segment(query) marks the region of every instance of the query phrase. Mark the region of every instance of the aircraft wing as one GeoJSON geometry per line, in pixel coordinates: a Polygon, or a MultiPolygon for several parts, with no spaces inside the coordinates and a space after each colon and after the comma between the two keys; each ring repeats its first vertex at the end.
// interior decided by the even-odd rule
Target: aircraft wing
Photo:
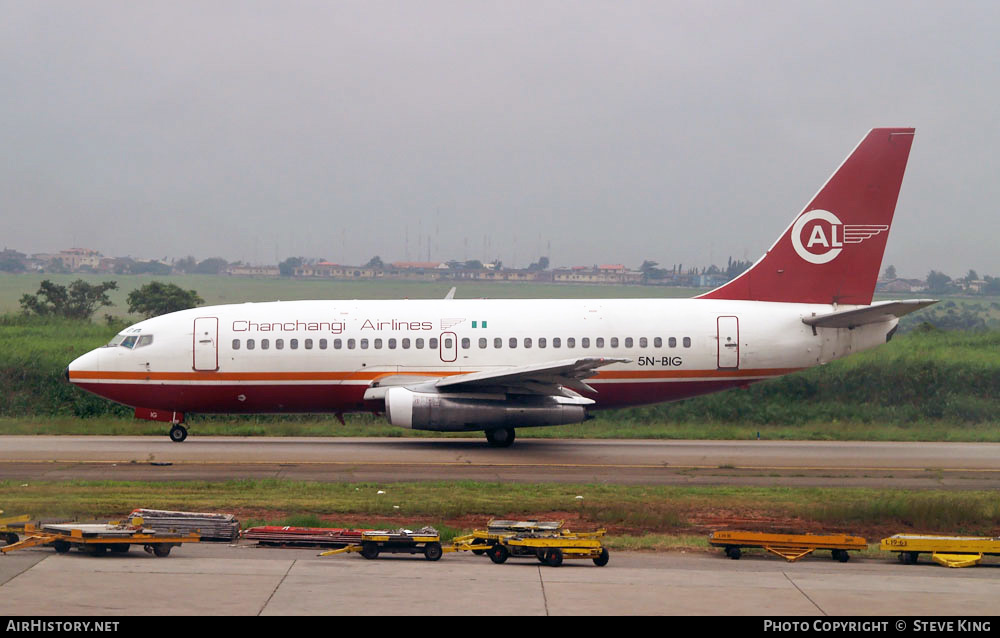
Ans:
{"type": "Polygon", "coordinates": [[[835,328],[852,328],[863,325],[882,322],[897,318],[936,303],[939,300],[924,299],[910,300],[877,302],[865,307],[837,311],[830,313],[802,318],[803,323],[814,327],[835,328]]]}
{"type": "Polygon", "coordinates": [[[580,396],[578,392],[597,392],[583,381],[597,374],[597,368],[616,363],[628,363],[628,359],[614,358],[584,357],[522,366],[510,367],[450,376],[435,379],[394,376],[381,379],[365,392],[365,399],[381,399],[388,387],[403,386],[415,390],[435,390],[439,392],[463,392],[553,395],[593,402],[580,396]]]}

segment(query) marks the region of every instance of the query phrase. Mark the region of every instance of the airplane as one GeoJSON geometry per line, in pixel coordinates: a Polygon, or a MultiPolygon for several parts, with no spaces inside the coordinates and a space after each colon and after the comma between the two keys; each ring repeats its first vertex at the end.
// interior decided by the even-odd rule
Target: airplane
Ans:
{"type": "Polygon", "coordinates": [[[68,380],[85,390],[135,409],[135,417],[171,423],[170,438],[179,443],[187,438],[186,413],[331,413],[341,420],[348,411],[383,414],[390,424],[410,429],[456,432],[483,431],[490,446],[507,447],[514,442],[516,428],[581,423],[598,410],[677,400],[747,385],[826,363],[883,344],[893,337],[900,317],[936,302],[930,299],[871,302],[914,133],[914,128],[877,128],[870,131],[761,258],[739,276],[720,287],[690,299],[591,299],[525,300],[453,299],[368,301],[322,300],[232,304],[183,310],[136,323],[115,336],[111,342],[72,361],[65,372],[68,380]]]}

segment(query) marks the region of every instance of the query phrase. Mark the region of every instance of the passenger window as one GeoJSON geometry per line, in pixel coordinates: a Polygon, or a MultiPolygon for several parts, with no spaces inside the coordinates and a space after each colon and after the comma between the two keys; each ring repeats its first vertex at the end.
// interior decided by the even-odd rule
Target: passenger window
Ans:
{"type": "Polygon", "coordinates": [[[347,348],[350,349],[355,349],[356,345],[356,340],[352,338],[347,340],[347,348]]]}
{"type": "Polygon", "coordinates": [[[334,349],[338,349],[338,350],[342,348],[342,343],[343,343],[341,339],[335,339],[333,343],[334,349]]]}
{"type": "Polygon", "coordinates": [[[486,338],[479,338],[478,343],[478,348],[483,349],[487,348],[488,342],[486,338]]]}
{"type": "Polygon", "coordinates": [[[514,349],[518,348],[517,347],[517,339],[512,337],[513,338],[509,338],[509,343],[508,341],[509,348],[514,349]]]}
{"type": "Polygon", "coordinates": [[[369,340],[366,338],[362,338],[360,341],[360,348],[363,349],[368,349],[369,345],[369,340]]]}
{"type": "Polygon", "coordinates": [[[452,338],[448,337],[447,336],[444,340],[444,348],[449,349],[453,348],[453,343],[452,338]]]}
{"type": "Polygon", "coordinates": [[[658,337],[655,337],[653,343],[655,348],[659,348],[662,347],[662,338],[658,337]]]}
{"type": "Polygon", "coordinates": [[[401,341],[402,348],[405,349],[409,349],[411,345],[411,340],[408,338],[403,338],[401,341]]]}
{"type": "Polygon", "coordinates": [[[313,340],[311,339],[305,339],[304,344],[305,349],[312,349],[313,347],[313,340]]]}
{"type": "Polygon", "coordinates": [[[378,338],[374,339],[374,348],[377,349],[381,349],[383,345],[383,341],[381,338],[378,338]]]}
{"type": "Polygon", "coordinates": [[[423,349],[424,347],[424,339],[422,338],[417,338],[415,341],[415,347],[418,349],[423,349]]]}
{"type": "Polygon", "coordinates": [[[151,344],[153,340],[153,335],[145,335],[141,335],[136,345],[136,348],[142,347],[151,344]]]}
{"type": "Polygon", "coordinates": [[[395,338],[391,338],[389,339],[388,340],[388,344],[387,344],[389,349],[396,349],[397,345],[397,341],[395,338]]]}
{"type": "Polygon", "coordinates": [[[497,349],[501,349],[502,347],[502,339],[498,337],[494,339],[494,348],[497,349]]]}
{"type": "Polygon", "coordinates": [[[552,347],[555,348],[560,348],[561,346],[561,339],[558,337],[556,337],[552,339],[552,347]]]}
{"type": "Polygon", "coordinates": [[[610,338],[610,347],[613,348],[617,348],[619,345],[619,340],[617,337],[614,337],[610,338]]]}
{"type": "Polygon", "coordinates": [[[261,350],[265,350],[269,349],[269,339],[262,339],[261,342],[261,350]]]}
{"type": "Polygon", "coordinates": [[[275,348],[279,350],[283,349],[284,343],[283,339],[276,339],[275,342],[275,348]]]}
{"type": "Polygon", "coordinates": [[[632,348],[633,346],[633,339],[630,337],[625,339],[625,347],[628,348],[632,348]]]}
{"type": "Polygon", "coordinates": [[[684,337],[683,340],[683,345],[686,349],[691,347],[691,338],[689,337],[684,337]]]}
{"type": "Polygon", "coordinates": [[[527,348],[531,348],[532,346],[532,339],[530,338],[525,338],[524,341],[524,347],[527,348]]]}
{"type": "Polygon", "coordinates": [[[319,342],[319,348],[322,350],[326,350],[328,346],[328,342],[327,339],[320,339],[319,342]]]}
{"type": "Polygon", "coordinates": [[[538,347],[543,349],[546,348],[547,342],[546,338],[539,338],[538,341],[538,347]]]}
{"type": "Polygon", "coordinates": [[[584,348],[589,348],[590,346],[590,339],[588,338],[581,338],[581,347],[584,348]]]}
{"type": "Polygon", "coordinates": [[[471,346],[471,342],[469,338],[462,338],[461,344],[463,349],[469,349],[471,346]]]}
{"type": "Polygon", "coordinates": [[[240,340],[238,339],[233,339],[232,344],[232,349],[235,350],[239,350],[240,348],[240,340]]]}
{"type": "Polygon", "coordinates": [[[291,339],[290,342],[290,349],[294,350],[298,349],[299,344],[297,339],[291,339]]]}
{"type": "Polygon", "coordinates": [[[599,348],[603,348],[605,344],[605,342],[604,338],[598,337],[600,338],[596,338],[596,347],[599,348]]]}
{"type": "Polygon", "coordinates": [[[677,341],[675,337],[670,337],[668,340],[668,344],[670,348],[676,348],[677,346],[677,341]]]}
{"type": "Polygon", "coordinates": [[[438,349],[438,339],[436,338],[429,338],[428,341],[428,347],[431,349],[438,349]]]}
{"type": "Polygon", "coordinates": [[[575,343],[575,338],[567,338],[566,343],[567,348],[574,348],[576,344],[575,343]]]}
{"type": "Polygon", "coordinates": [[[648,347],[648,339],[644,337],[639,339],[639,347],[644,348],[648,347]]]}
{"type": "Polygon", "coordinates": [[[246,343],[247,349],[252,351],[255,347],[255,340],[253,339],[248,339],[246,343]]]}

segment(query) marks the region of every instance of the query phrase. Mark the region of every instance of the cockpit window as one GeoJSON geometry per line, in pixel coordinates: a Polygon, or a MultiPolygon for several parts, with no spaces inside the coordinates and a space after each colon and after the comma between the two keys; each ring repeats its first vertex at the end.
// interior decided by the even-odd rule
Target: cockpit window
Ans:
{"type": "Polygon", "coordinates": [[[134,348],[138,348],[149,345],[153,342],[153,335],[147,334],[139,337],[139,339],[134,348]]]}
{"type": "Polygon", "coordinates": [[[123,334],[118,334],[108,343],[106,347],[114,347],[120,344],[127,336],[123,334]]]}
{"type": "Polygon", "coordinates": [[[137,335],[128,335],[124,339],[119,345],[130,349],[134,347],[136,343],[139,338],[137,335]]]}

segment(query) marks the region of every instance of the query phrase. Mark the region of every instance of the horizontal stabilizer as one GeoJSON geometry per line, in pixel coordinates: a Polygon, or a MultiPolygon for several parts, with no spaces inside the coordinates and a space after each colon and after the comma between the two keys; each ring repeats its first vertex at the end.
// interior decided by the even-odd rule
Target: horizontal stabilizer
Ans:
{"type": "Polygon", "coordinates": [[[924,299],[878,302],[865,307],[837,311],[830,313],[802,318],[802,322],[813,327],[834,328],[852,328],[863,325],[883,322],[898,318],[933,304],[939,300],[924,299]]]}

